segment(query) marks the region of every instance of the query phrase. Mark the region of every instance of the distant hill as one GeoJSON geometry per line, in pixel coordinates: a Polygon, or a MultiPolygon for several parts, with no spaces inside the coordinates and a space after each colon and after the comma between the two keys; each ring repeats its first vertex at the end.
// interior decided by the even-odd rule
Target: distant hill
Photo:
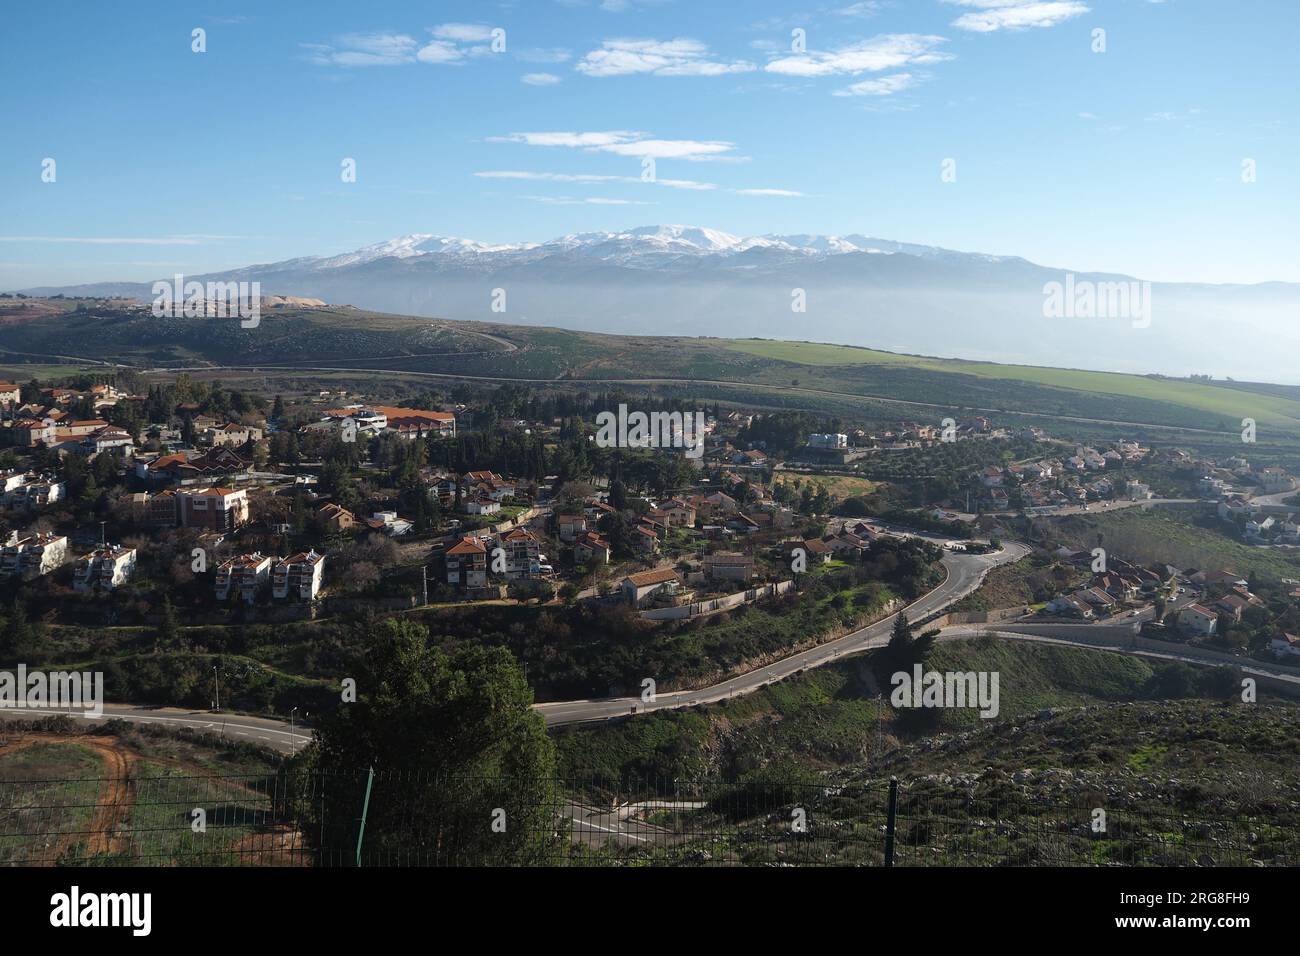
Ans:
{"type": "MultiPolygon", "coordinates": [[[[616,232],[568,235],[542,243],[491,244],[428,234],[404,236],[334,256],[309,256],[190,278],[205,281],[259,281],[265,294],[301,296],[378,311],[627,334],[730,335],[805,339],[980,360],[1182,375],[1197,373],[1300,383],[1291,355],[1300,344],[1300,328],[1292,321],[1300,304],[1300,285],[1280,283],[1240,286],[1153,283],[1144,318],[1103,318],[1047,317],[1045,286],[1067,282],[1067,269],[1041,266],[1018,257],[962,252],[853,234],[740,237],[702,227],[657,225],[616,232]],[[791,311],[795,296],[803,296],[807,311],[791,311]]],[[[150,283],[108,283],[24,290],[31,294],[150,296],[150,283]]],[[[1069,281],[1077,286],[1135,281],[1132,277],[1079,271],[1069,281]]]]}

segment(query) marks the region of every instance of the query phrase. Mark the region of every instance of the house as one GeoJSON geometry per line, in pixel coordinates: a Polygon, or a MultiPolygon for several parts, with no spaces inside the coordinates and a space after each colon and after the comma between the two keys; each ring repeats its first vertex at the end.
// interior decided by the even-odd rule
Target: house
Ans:
{"type": "Polygon", "coordinates": [[[608,564],[611,552],[610,543],[598,533],[593,531],[585,531],[577,538],[574,545],[574,555],[577,562],[583,564],[595,563],[600,564],[608,564]]]}
{"type": "Polygon", "coordinates": [[[1243,611],[1251,606],[1250,602],[1237,594],[1230,594],[1215,603],[1213,608],[1230,617],[1235,622],[1241,622],[1243,611]]]}
{"type": "Polygon", "coordinates": [[[756,520],[743,513],[735,513],[726,521],[726,527],[732,530],[748,534],[752,534],[760,531],[760,526],[756,520]]]}
{"type": "Polygon", "coordinates": [[[531,532],[521,527],[510,531],[500,539],[500,546],[505,550],[506,566],[505,574],[508,579],[533,578],[541,575],[540,560],[540,542],[531,532]]]}
{"type": "Polygon", "coordinates": [[[413,522],[402,518],[394,511],[374,512],[371,518],[365,521],[366,526],[375,531],[386,533],[393,537],[397,537],[408,533],[414,526],[413,522]]]}
{"type": "Polygon", "coordinates": [[[1222,584],[1230,587],[1241,586],[1248,586],[1248,581],[1233,571],[1229,570],[1209,571],[1211,570],[1193,572],[1189,579],[1192,584],[1199,586],[1222,584]]]}
{"type": "Polygon", "coordinates": [[[12,429],[15,443],[20,446],[29,447],[51,444],[55,442],[55,429],[53,420],[22,419],[13,424],[12,429]]]}
{"type": "Polygon", "coordinates": [[[57,444],[73,440],[79,440],[91,435],[100,430],[109,427],[109,422],[99,419],[88,419],[90,420],[59,421],[56,426],[54,440],[57,444]]]}
{"type": "Polygon", "coordinates": [[[645,554],[659,552],[659,535],[647,525],[638,525],[633,531],[633,540],[634,548],[639,552],[645,554]]]}
{"type": "Polygon", "coordinates": [[[706,576],[711,580],[747,581],[754,576],[755,571],[753,556],[732,552],[717,552],[706,557],[704,563],[706,576]]]}
{"type": "Polygon", "coordinates": [[[739,506],[735,499],[723,492],[714,492],[704,497],[703,501],[710,509],[726,514],[734,514],[739,510],[739,506]]]}
{"type": "Polygon", "coordinates": [[[1300,637],[1289,633],[1285,633],[1272,639],[1268,646],[1278,658],[1293,657],[1300,657],[1300,637]]]}
{"type": "Polygon", "coordinates": [[[241,446],[250,441],[256,442],[261,440],[263,436],[263,429],[232,422],[228,423],[205,429],[200,437],[204,443],[214,446],[241,446]]]}
{"type": "Polygon", "coordinates": [[[0,405],[18,405],[21,401],[21,389],[19,385],[15,383],[6,381],[0,381],[0,405]]]}
{"type": "Polygon", "coordinates": [[[179,523],[181,527],[196,528],[228,534],[249,522],[249,508],[246,490],[217,487],[199,489],[184,489],[176,492],[179,523]]]}
{"type": "Polygon", "coordinates": [[[1193,634],[1204,636],[1216,633],[1218,620],[1217,613],[1199,604],[1192,604],[1185,607],[1180,611],[1178,621],[1180,628],[1193,634]]]}
{"type": "Polygon", "coordinates": [[[836,555],[844,554],[859,555],[870,549],[870,542],[849,532],[844,532],[839,535],[823,540],[836,555]]]}
{"type": "Polygon", "coordinates": [[[132,457],[135,451],[134,440],[128,432],[115,426],[106,426],[83,438],[78,445],[78,450],[87,455],[99,454],[105,452],[118,452],[124,457],[132,457]]]}
{"type": "Polygon", "coordinates": [[[1256,477],[1260,482],[1266,495],[1292,491],[1297,489],[1297,481],[1283,469],[1275,467],[1266,467],[1257,473],[1256,477]]]}
{"type": "Polygon", "coordinates": [[[338,534],[347,532],[353,529],[356,524],[356,519],[352,513],[339,505],[332,503],[328,503],[318,506],[313,517],[324,534],[338,534]]]}
{"type": "Polygon", "coordinates": [[[662,504],[659,509],[668,515],[672,525],[690,528],[694,526],[696,519],[696,509],[685,501],[680,499],[674,498],[662,504]]]}
{"type": "Polygon", "coordinates": [[[1126,494],[1130,500],[1148,500],[1154,497],[1150,488],[1147,484],[1134,480],[1128,480],[1126,487],[1126,494]]]}
{"type": "Polygon", "coordinates": [[[351,419],[359,433],[370,432],[381,432],[390,433],[412,440],[430,435],[452,438],[456,437],[456,419],[454,414],[438,411],[374,405],[354,405],[343,408],[331,409],[324,412],[325,419],[342,424],[351,419]]]}
{"type": "Polygon", "coordinates": [[[1093,604],[1085,600],[1077,593],[1059,596],[1048,603],[1045,608],[1049,613],[1067,617],[1076,617],[1088,620],[1093,619],[1096,615],[1096,609],[1093,604]]]}
{"type": "Polygon", "coordinates": [[[556,517],[557,534],[561,541],[568,543],[574,542],[580,535],[588,530],[586,514],[561,514],[556,517]]]}
{"type": "Polygon", "coordinates": [[[322,585],[325,556],[313,550],[306,552],[300,552],[285,558],[275,565],[272,577],[272,595],[274,599],[293,598],[301,602],[309,603],[315,599],[322,585]]]}
{"type": "Polygon", "coordinates": [[[463,500],[462,506],[465,513],[479,515],[492,515],[501,512],[501,506],[499,502],[486,497],[468,498],[463,500]]]}
{"type": "Polygon", "coordinates": [[[118,545],[108,545],[82,556],[76,563],[74,570],[74,588],[79,594],[113,590],[125,581],[134,570],[137,562],[137,551],[118,545]]]}
{"type": "Polygon", "coordinates": [[[2,500],[5,507],[16,510],[32,511],[67,498],[65,483],[43,478],[31,480],[27,480],[5,492],[2,500]]]}
{"type": "Polygon", "coordinates": [[[446,551],[445,560],[448,584],[471,589],[485,587],[487,583],[487,550],[482,540],[468,536],[463,538],[455,545],[446,551]]]}
{"type": "Polygon", "coordinates": [[[225,601],[233,594],[246,603],[251,604],[255,602],[259,592],[270,580],[271,569],[274,559],[259,552],[235,556],[221,563],[216,572],[215,579],[215,593],[218,601],[225,601]]]}
{"type": "Polygon", "coordinates": [[[630,575],[623,579],[620,586],[625,600],[635,607],[641,607],[653,601],[675,596],[681,587],[682,581],[676,571],[670,568],[663,568],[630,575]]]}
{"type": "Polygon", "coordinates": [[[23,536],[13,531],[0,554],[0,576],[17,576],[28,579],[48,573],[61,565],[66,558],[68,538],[49,532],[23,536]]]}

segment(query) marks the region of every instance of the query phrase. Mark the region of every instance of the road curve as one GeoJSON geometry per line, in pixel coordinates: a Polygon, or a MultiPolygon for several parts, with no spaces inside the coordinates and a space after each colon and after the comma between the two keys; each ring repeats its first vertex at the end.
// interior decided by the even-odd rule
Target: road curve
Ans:
{"type": "Polygon", "coordinates": [[[297,724],[291,731],[289,722],[272,718],[227,714],[143,705],[104,703],[102,717],[89,716],[83,711],[64,708],[0,708],[0,718],[27,720],[62,715],[97,723],[112,719],[121,719],[132,723],[160,725],[173,728],[181,727],[213,733],[237,742],[253,743],[287,753],[301,749],[312,740],[310,731],[297,724]]]}
{"type": "MultiPolygon", "coordinates": [[[[626,697],[535,704],[548,726],[559,726],[711,703],[748,694],[807,669],[825,665],[848,655],[884,645],[888,641],[896,614],[841,637],[705,688],[658,694],[651,702],[642,701],[640,697],[626,697]]],[[[942,559],[949,575],[943,583],[904,609],[910,619],[917,620],[945,608],[975,590],[992,567],[1018,560],[1029,553],[1029,548],[1017,542],[1006,542],[1001,552],[990,555],[951,554],[942,559]]]]}

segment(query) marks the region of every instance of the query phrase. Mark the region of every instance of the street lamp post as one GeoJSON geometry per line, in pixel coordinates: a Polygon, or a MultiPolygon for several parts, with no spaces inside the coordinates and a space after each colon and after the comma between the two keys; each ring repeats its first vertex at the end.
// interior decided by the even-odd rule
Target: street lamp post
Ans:
{"type": "Polygon", "coordinates": [[[291,757],[296,755],[296,738],[294,734],[294,715],[298,707],[296,706],[291,709],[290,715],[291,731],[291,757]]]}
{"type": "Polygon", "coordinates": [[[215,686],[215,705],[214,710],[218,711],[220,710],[219,687],[219,677],[218,666],[213,666],[215,686]]]}

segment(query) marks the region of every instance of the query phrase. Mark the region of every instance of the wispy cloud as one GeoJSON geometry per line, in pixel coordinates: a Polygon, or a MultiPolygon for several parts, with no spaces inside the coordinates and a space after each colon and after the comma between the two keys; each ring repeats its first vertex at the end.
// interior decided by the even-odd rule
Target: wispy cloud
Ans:
{"type": "Polygon", "coordinates": [[[516,132],[503,137],[491,137],[488,141],[517,143],[533,146],[575,148],[637,158],[678,159],[691,161],[738,160],[743,158],[727,155],[735,149],[735,144],[724,141],[650,139],[644,133],[618,130],[593,132],[516,132]]]}
{"type": "Polygon", "coordinates": [[[1050,27],[1088,12],[1091,8],[1078,0],[944,0],[945,3],[963,7],[974,8],[977,12],[965,13],[951,23],[957,28],[975,32],[993,32],[1004,29],[1015,30],[1050,27]]]}
{"type": "Polygon", "coordinates": [[[913,75],[908,73],[899,73],[878,78],[860,81],[842,89],[834,91],[833,96],[889,96],[914,86],[917,81],[913,75]]]}
{"type": "Polygon", "coordinates": [[[554,74],[542,72],[524,74],[521,78],[521,82],[530,85],[541,86],[555,85],[561,83],[561,78],[554,74]]]}
{"type": "Polygon", "coordinates": [[[738,195],[753,196],[784,197],[803,197],[805,194],[801,192],[791,190],[768,188],[746,188],[734,190],[738,195]]]}
{"type": "Polygon", "coordinates": [[[669,40],[639,39],[612,39],[603,41],[600,48],[587,53],[575,66],[576,70],[590,77],[603,77],[642,74],[665,76],[711,76],[754,71],[758,67],[747,61],[723,61],[712,58],[706,45],[696,40],[684,38],[669,40]]]}
{"type": "Polygon", "coordinates": [[[614,205],[618,206],[631,205],[653,205],[654,203],[642,201],[601,197],[576,198],[570,197],[528,196],[524,198],[532,201],[546,204],[561,205],[614,205]]]}
{"type": "Polygon", "coordinates": [[[646,182],[663,187],[698,191],[705,191],[717,188],[715,184],[688,180],[656,178],[648,181],[636,176],[626,176],[591,174],[571,174],[510,170],[477,171],[473,175],[480,178],[554,182],[582,184],[623,183],[639,183],[646,182]]]}
{"type": "Polygon", "coordinates": [[[471,58],[491,54],[492,27],[484,24],[446,23],[428,29],[431,39],[423,43],[409,34],[373,32],[344,34],[328,44],[308,43],[300,44],[308,53],[308,59],[320,65],[351,67],[403,65],[418,62],[436,65],[458,65],[471,58]]]}
{"type": "Polygon", "coordinates": [[[765,71],[792,76],[815,77],[876,72],[916,65],[929,65],[953,59],[953,55],[942,52],[937,48],[947,40],[941,36],[917,34],[885,34],[831,51],[808,51],[804,53],[785,55],[770,60],[765,67],[765,71]]]}

